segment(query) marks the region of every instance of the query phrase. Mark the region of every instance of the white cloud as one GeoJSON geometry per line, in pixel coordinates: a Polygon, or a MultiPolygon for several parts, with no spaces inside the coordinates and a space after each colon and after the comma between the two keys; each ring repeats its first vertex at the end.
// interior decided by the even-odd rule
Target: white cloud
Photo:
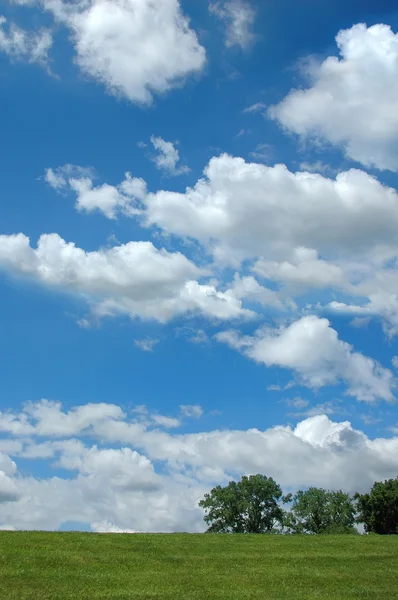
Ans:
{"type": "Polygon", "coordinates": [[[391,360],[392,364],[395,369],[398,369],[398,356],[393,356],[391,360]]]}
{"type": "Polygon", "coordinates": [[[272,307],[283,311],[289,308],[295,308],[294,303],[290,300],[284,304],[277,293],[277,292],[259,284],[257,280],[252,276],[241,277],[238,273],[236,273],[231,286],[235,296],[240,299],[246,299],[264,306],[272,307]]]}
{"type": "Polygon", "coordinates": [[[98,318],[122,314],[165,322],[177,315],[195,313],[216,319],[247,318],[252,316],[251,312],[242,308],[242,302],[234,295],[233,290],[219,291],[212,285],[200,284],[191,278],[206,274],[183,255],[156,249],[151,242],[133,242],[107,249],[87,252],[65,241],[56,234],[41,235],[35,250],[30,245],[29,238],[22,234],[0,236],[0,266],[9,272],[31,278],[51,288],[56,288],[80,295],[90,302],[93,314],[98,318]]]}
{"type": "Polygon", "coordinates": [[[80,406],[74,407],[67,413],[62,413],[60,402],[52,402],[45,399],[38,403],[30,403],[26,405],[22,417],[27,416],[30,421],[35,423],[34,428],[22,419],[22,425],[26,428],[19,431],[20,435],[24,433],[28,435],[34,434],[41,436],[61,437],[79,435],[87,432],[92,428],[107,422],[112,419],[117,420],[124,418],[125,415],[119,406],[115,405],[100,403],[92,403],[80,406]]]}
{"type": "Polygon", "coordinates": [[[29,275],[47,285],[63,287],[72,291],[97,295],[111,296],[116,293],[138,301],[146,298],[155,292],[156,296],[175,292],[191,276],[200,274],[199,269],[181,254],[158,250],[149,242],[130,242],[124,245],[92,252],[86,252],[73,244],[66,242],[56,234],[41,235],[36,249],[31,248],[27,237],[22,234],[8,236],[4,235],[0,236],[0,261],[3,266],[18,273],[29,275]]]}
{"type": "Polygon", "coordinates": [[[206,60],[204,48],[199,44],[196,34],[189,26],[189,21],[182,11],[179,0],[164,0],[157,2],[150,0],[93,0],[72,4],[58,0],[44,0],[44,7],[71,30],[76,54],[76,63],[85,74],[104,84],[110,93],[124,97],[135,103],[151,104],[154,94],[162,94],[179,85],[191,74],[201,72],[206,60]]]}
{"type": "Polygon", "coordinates": [[[50,168],[48,168],[45,173],[44,177],[46,182],[55,190],[59,190],[63,188],[67,185],[67,181],[60,171],[57,172],[50,168]]]}
{"type": "Polygon", "coordinates": [[[346,278],[342,268],[319,258],[316,250],[300,247],[293,250],[291,262],[287,261],[280,262],[272,261],[268,261],[264,259],[257,261],[253,268],[254,272],[258,273],[264,278],[281,282],[297,292],[301,289],[316,288],[338,288],[346,286],[346,278]]]}
{"type": "Polygon", "coordinates": [[[154,348],[159,342],[160,340],[157,338],[146,338],[139,340],[135,340],[134,343],[136,347],[145,352],[152,352],[154,348]]]}
{"type": "Polygon", "coordinates": [[[393,189],[385,186],[365,172],[355,169],[339,173],[334,180],[318,174],[303,172],[291,173],[284,164],[271,167],[256,163],[247,163],[244,159],[223,154],[212,158],[204,171],[204,177],[184,193],[180,193],[162,190],[145,196],[147,225],[155,224],[168,233],[195,238],[211,249],[216,257],[240,260],[265,256],[270,260],[289,260],[296,248],[306,248],[317,251],[322,258],[353,257],[378,260],[382,250],[384,259],[395,256],[398,239],[398,193],[393,189]]]}
{"type": "Polygon", "coordinates": [[[378,24],[368,28],[365,24],[357,24],[350,29],[339,31],[336,40],[341,58],[329,57],[320,64],[312,62],[308,70],[311,85],[306,89],[292,90],[282,102],[268,110],[269,116],[279,121],[286,129],[299,135],[324,140],[336,145],[342,146],[347,157],[357,161],[368,167],[398,171],[398,115],[396,109],[398,101],[398,34],[394,34],[388,25],[378,24]]]}
{"type": "Polygon", "coordinates": [[[177,418],[169,417],[162,415],[154,414],[151,416],[151,420],[153,424],[157,425],[166,429],[170,429],[177,428],[181,426],[181,421],[177,418]]]}
{"type": "Polygon", "coordinates": [[[225,45],[231,47],[236,45],[244,49],[250,46],[253,42],[255,38],[252,30],[255,20],[256,13],[249,0],[221,0],[209,4],[209,11],[225,23],[226,30],[225,45]]]}
{"type": "Polygon", "coordinates": [[[0,471],[0,503],[14,501],[18,499],[19,495],[18,489],[16,483],[2,471],[0,471]]]}
{"type": "Polygon", "coordinates": [[[13,479],[17,469],[15,462],[10,459],[10,457],[0,452],[0,504],[4,502],[15,501],[19,496],[18,489],[16,483],[13,479]]]}
{"type": "Polygon", "coordinates": [[[144,225],[159,227],[164,233],[197,240],[213,258],[218,267],[232,266],[240,270],[243,261],[257,275],[272,282],[273,294],[251,276],[240,277],[240,283],[234,283],[236,294],[245,287],[260,296],[268,294],[268,304],[273,295],[273,303],[283,305],[290,293],[290,300],[311,290],[322,289],[342,296],[335,296],[335,302],[346,302],[347,296],[363,299],[367,315],[378,315],[383,319],[385,331],[390,336],[398,332],[398,269],[396,260],[398,243],[398,195],[395,189],[386,186],[365,172],[357,169],[339,173],[334,179],[310,172],[290,172],[285,165],[268,166],[257,163],[247,163],[244,159],[223,154],[212,158],[194,187],[187,188],[185,193],[163,190],[147,194],[143,202],[144,225]]]}
{"type": "Polygon", "coordinates": [[[199,405],[180,405],[180,411],[182,416],[188,418],[199,418],[203,415],[203,410],[201,406],[199,405]]]}
{"type": "Polygon", "coordinates": [[[149,492],[158,489],[160,484],[160,480],[150,460],[146,457],[129,448],[113,449],[98,449],[95,445],[91,449],[85,450],[79,460],[79,464],[73,465],[80,470],[78,471],[92,480],[95,478],[101,481],[107,481],[108,486],[114,489],[116,488],[128,491],[138,490],[141,492],[149,492]]]}
{"type": "MultiPolygon", "coordinates": [[[[204,310],[220,318],[238,314],[242,309],[242,302],[254,302],[281,310],[296,309],[294,298],[317,288],[336,294],[328,309],[336,311],[347,305],[347,297],[363,298],[359,309],[353,306],[348,310],[357,316],[381,316],[386,334],[391,337],[398,332],[398,269],[396,260],[398,240],[398,193],[363,171],[355,169],[339,173],[334,179],[310,172],[290,172],[285,165],[267,166],[224,154],[211,159],[201,179],[184,193],[162,190],[148,194],[145,182],[126,173],[124,181],[116,186],[105,183],[95,187],[93,171],[70,165],[46,172],[46,181],[60,192],[68,188],[77,194],[76,208],[87,211],[100,210],[111,219],[121,214],[138,217],[140,225],[160,227],[163,234],[195,239],[212,255],[217,267],[233,266],[239,270],[244,260],[252,272],[271,282],[267,288],[251,275],[236,275],[229,289],[220,292],[214,285],[200,286],[194,282],[187,283],[182,294],[181,302],[191,306],[193,294],[197,305],[207,304],[204,310]]],[[[123,299],[109,299],[96,306],[98,316],[134,311],[123,299]]],[[[175,313],[176,307],[169,307],[170,313],[175,313]]]]}
{"type": "MultiPolygon", "coordinates": [[[[320,289],[342,294],[344,302],[337,298],[327,306],[329,310],[351,313],[357,316],[381,316],[386,334],[391,337],[398,332],[398,270],[396,260],[398,240],[398,193],[365,172],[354,169],[340,173],[333,179],[315,173],[305,172],[292,173],[283,165],[267,166],[224,154],[211,159],[202,179],[183,193],[161,190],[155,193],[147,193],[145,182],[126,173],[125,180],[116,187],[105,183],[94,187],[92,171],[69,165],[46,172],[46,181],[59,191],[70,189],[77,193],[77,209],[89,211],[98,209],[112,219],[119,213],[140,217],[140,224],[159,227],[163,233],[197,240],[211,254],[218,267],[233,266],[239,269],[243,261],[249,261],[249,268],[260,278],[270,281],[272,289],[264,286],[251,275],[236,275],[229,289],[220,292],[214,285],[200,286],[194,282],[187,283],[179,301],[191,306],[193,294],[198,309],[221,318],[237,315],[243,310],[242,302],[254,302],[281,310],[296,309],[294,298],[312,290],[320,289]],[[363,299],[362,305],[348,305],[347,296],[363,299]]],[[[135,308],[128,307],[125,301],[113,298],[96,305],[97,316],[111,315],[120,312],[134,313],[135,308]]],[[[179,311],[174,307],[168,307],[171,314],[179,311]]]]}
{"type": "Polygon", "coordinates": [[[92,169],[84,168],[68,164],[56,169],[48,168],[45,173],[45,180],[54,190],[61,192],[67,190],[76,193],[76,206],[77,210],[89,213],[98,210],[110,219],[114,219],[119,212],[126,215],[140,214],[139,204],[147,194],[146,182],[140,178],[134,178],[129,172],[125,172],[125,179],[117,186],[106,184],[94,186],[92,169]]]}
{"type": "Polygon", "coordinates": [[[368,307],[356,305],[348,305],[345,303],[335,301],[331,301],[327,306],[327,310],[328,309],[332,312],[339,314],[344,314],[348,315],[353,314],[370,314],[368,307]]]}
{"type": "MultiPolygon", "coordinates": [[[[145,182],[126,173],[125,180],[117,186],[105,184],[95,187],[91,171],[69,165],[53,171],[47,170],[46,179],[57,190],[73,189],[77,194],[76,206],[80,211],[98,209],[112,219],[119,213],[139,217],[139,225],[159,227],[163,234],[195,239],[213,259],[220,273],[226,265],[241,270],[242,261],[259,278],[270,282],[267,288],[251,274],[236,274],[229,290],[219,291],[213,286],[198,288],[196,283],[188,283],[183,294],[184,302],[192,304],[191,295],[195,294],[198,305],[204,298],[209,306],[216,297],[217,309],[210,308],[216,319],[222,306],[222,318],[239,313],[245,303],[253,302],[281,310],[297,310],[295,299],[312,290],[326,290],[329,294],[327,310],[365,317],[381,317],[386,336],[392,337],[398,333],[398,264],[396,259],[398,242],[398,195],[395,189],[386,186],[365,172],[357,169],[339,173],[333,178],[310,172],[290,172],[285,165],[267,166],[224,154],[212,158],[194,187],[188,187],[184,193],[162,190],[148,194],[145,182]],[[362,304],[350,304],[346,299],[351,296],[362,304]]],[[[124,302],[107,301],[97,305],[97,316],[131,311],[124,302]]]]}
{"type": "Polygon", "coordinates": [[[358,285],[357,290],[357,296],[362,295],[370,300],[362,305],[350,304],[343,302],[332,301],[324,308],[332,312],[347,315],[356,315],[365,320],[373,316],[378,316],[382,318],[384,332],[390,338],[398,334],[398,295],[394,292],[389,291],[395,279],[398,283],[398,276],[396,268],[376,272],[372,278],[358,285]]]}
{"type": "MultiPolygon", "coordinates": [[[[386,335],[390,338],[398,334],[398,296],[395,292],[391,293],[384,290],[377,291],[377,275],[375,285],[376,289],[369,292],[369,297],[370,301],[367,307],[370,314],[382,316],[383,324],[383,328],[386,335]]],[[[397,274],[396,272],[388,274],[396,278],[397,274]]],[[[369,286],[370,288],[374,282],[370,282],[369,286]]]]}
{"type": "Polygon", "coordinates": [[[151,136],[151,142],[157,153],[152,159],[158,169],[161,170],[170,175],[177,176],[187,173],[191,170],[186,166],[177,166],[180,160],[179,152],[171,142],[167,142],[160,137],[151,136]]]}
{"type": "Polygon", "coordinates": [[[102,522],[92,523],[91,526],[91,531],[98,533],[118,533],[116,534],[125,533],[129,534],[133,533],[137,533],[137,531],[116,526],[108,521],[100,521],[102,522]]]}
{"type": "Polygon", "coordinates": [[[17,468],[15,462],[11,460],[9,456],[4,454],[0,452],[0,471],[6,475],[11,476],[15,475],[17,468]]]}
{"type": "MultiPolygon", "coordinates": [[[[162,415],[156,412],[150,412],[145,404],[137,406],[131,411],[135,417],[134,421],[138,423],[142,426],[141,432],[147,427],[154,427],[152,426],[160,427],[166,429],[170,429],[177,428],[181,426],[181,418],[173,417],[162,415]]],[[[138,430],[136,433],[138,434],[138,430]]]]}
{"type": "Polygon", "coordinates": [[[93,179],[95,176],[94,170],[90,167],[82,167],[68,163],[55,169],[49,168],[46,169],[44,176],[45,181],[54,189],[59,191],[67,188],[70,180],[81,179],[93,179]]]}
{"type": "MultiPolygon", "coordinates": [[[[77,195],[76,207],[80,210],[90,213],[97,209],[110,219],[115,218],[115,211],[118,210],[129,212],[133,210],[130,205],[132,199],[129,194],[127,196],[120,192],[116,187],[105,184],[93,188],[92,180],[86,179],[84,180],[81,179],[77,180],[71,180],[70,185],[71,189],[75,191],[77,195]]],[[[138,191],[141,192],[140,185],[138,185],[138,191]]]]}
{"type": "Polygon", "coordinates": [[[337,333],[330,325],[329,321],[315,316],[306,316],[288,326],[277,329],[264,328],[257,331],[255,336],[241,336],[232,331],[217,334],[216,339],[242,352],[245,356],[268,366],[277,366],[294,370],[304,385],[313,388],[318,388],[343,382],[347,385],[347,394],[355,397],[359,400],[370,402],[380,399],[391,401],[394,397],[392,390],[394,383],[391,371],[382,367],[374,360],[354,351],[351,345],[340,340],[337,333]]]}
{"type": "MultiPolygon", "coordinates": [[[[296,427],[278,426],[262,431],[257,429],[212,431],[177,435],[131,422],[120,407],[102,405],[103,421],[92,410],[92,405],[73,408],[67,413],[63,413],[61,406],[41,402],[39,413],[27,405],[27,411],[13,415],[21,422],[26,419],[32,428],[43,432],[42,422],[46,423],[47,440],[37,443],[21,438],[27,450],[21,451],[15,448],[15,462],[6,457],[0,457],[0,466],[18,494],[10,495],[0,505],[0,528],[21,528],[56,529],[68,521],[90,524],[93,531],[203,531],[202,513],[197,507],[197,500],[216,483],[224,484],[233,477],[260,472],[273,477],[285,488],[295,489],[312,485],[346,490],[350,492],[367,490],[376,481],[395,476],[398,468],[398,437],[370,440],[362,431],[354,430],[349,422],[333,422],[325,415],[318,415],[301,421],[296,427]],[[17,472],[18,457],[31,458],[39,456],[55,469],[60,467],[69,471],[68,478],[56,471],[53,477],[37,479],[17,472]],[[85,421],[85,444],[73,438],[54,440],[60,433],[59,424],[69,415],[90,414],[94,417],[85,421]],[[96,443],[91,445],[88,436],[96,443]]],[[[81,421],[75,418],[75,434],[82,432],[81,421]]],[[[68,430],[71,436],[73,429],[69,423],[68,430]]]]}
{"type": "Polygon", "coordinates": [[[0,50],[6,53],[11,59],[22,60],[32,63],[36,63],[44,65],[48,62],[48,54],[53,42],[52,36],[50,30],[42,28],[38,31],[29,31],[22,29],[12,22],[7,29],[3,26],[7,25],[7,20],[4,16],[0,16],[0,50]]]}

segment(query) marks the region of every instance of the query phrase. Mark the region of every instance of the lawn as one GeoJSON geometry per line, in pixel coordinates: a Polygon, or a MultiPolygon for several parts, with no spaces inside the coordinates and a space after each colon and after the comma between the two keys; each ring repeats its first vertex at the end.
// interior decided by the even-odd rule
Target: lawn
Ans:
{"type": "Polygon", "coordinates": [[[0,600],[92,600],[102,599],[129,600],[236,600],[320,599],[347,600],[361,598],[380,600],[398,598],[398,536],[293,536],[182,534],[98,534],[76,533],[0,532],[0,600]]]}

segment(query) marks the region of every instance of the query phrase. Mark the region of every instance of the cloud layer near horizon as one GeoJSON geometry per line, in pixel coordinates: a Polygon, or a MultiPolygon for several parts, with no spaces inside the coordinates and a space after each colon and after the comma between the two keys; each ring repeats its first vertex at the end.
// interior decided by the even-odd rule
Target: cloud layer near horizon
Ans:
{"type": "MultiPolygon", "coordinates": [[[[44,401],[28,403],[20,413],[0,412],[0,430],[5,436],[0,443],[0,526],[12,528],[57,529],[70,522],[79,523],[96,531],[202,531],[204,527],[197,501],[214,485],[244,474],[264,473],[275,478],[287,490],[313,485],[346,490],[350,492],[367,490],[374,481],[394,476],[398,468],[398,437],[371,440],[347,422],[333,422],[324,414],[305,419],[294,426],[277,426],[264,430],[218,430],[188,434],[169,433],[165,428],[177,425],[162,415],[150,413],[142,407],[127,413],[119,406],[107,404],[87,404],[64,411],[60,403],[44,401]],[[19,459],[41,461],[49,473],[45,476],[25,476],[17,467],[19,459]],[[50,475],[53,467],[66,473],[62,478],[50,475]]],[[[200,418],[201,408],[182,406],[175,419],[200,418]]]]}

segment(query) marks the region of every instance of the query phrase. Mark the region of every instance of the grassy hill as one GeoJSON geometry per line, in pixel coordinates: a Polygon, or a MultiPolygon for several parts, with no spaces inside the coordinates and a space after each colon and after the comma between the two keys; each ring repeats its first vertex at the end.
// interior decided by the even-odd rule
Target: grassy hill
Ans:
{"type": "Polygon", "coordinates": [[[383,600],[398,598],[398,536],[385,537],[371,536],[288,536],[157,534],[107,534],[20,532],[0,532],[0,600],[95,600],[99,599],[132,600],[237,600],[320,599],[347,600],[361,598],[383,600]]]}

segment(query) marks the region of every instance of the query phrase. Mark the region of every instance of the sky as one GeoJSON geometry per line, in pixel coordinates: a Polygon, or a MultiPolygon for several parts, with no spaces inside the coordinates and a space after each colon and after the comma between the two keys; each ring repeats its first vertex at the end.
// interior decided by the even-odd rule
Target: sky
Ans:
{"type": "Polygon", "coordinates": [[[398,476],[398,190],[398,9],[395,2],[363,0],[201,0],[3,0],[0,5],[0,109],[1,131],[0,276],[0,529],[84,530],[96,532],[202,532],[205,528],[198,502],[212,488],[247,474],[262,473],[275,479],[286,492],[314,486],[363,493],[376,481],[398,476]]]}

